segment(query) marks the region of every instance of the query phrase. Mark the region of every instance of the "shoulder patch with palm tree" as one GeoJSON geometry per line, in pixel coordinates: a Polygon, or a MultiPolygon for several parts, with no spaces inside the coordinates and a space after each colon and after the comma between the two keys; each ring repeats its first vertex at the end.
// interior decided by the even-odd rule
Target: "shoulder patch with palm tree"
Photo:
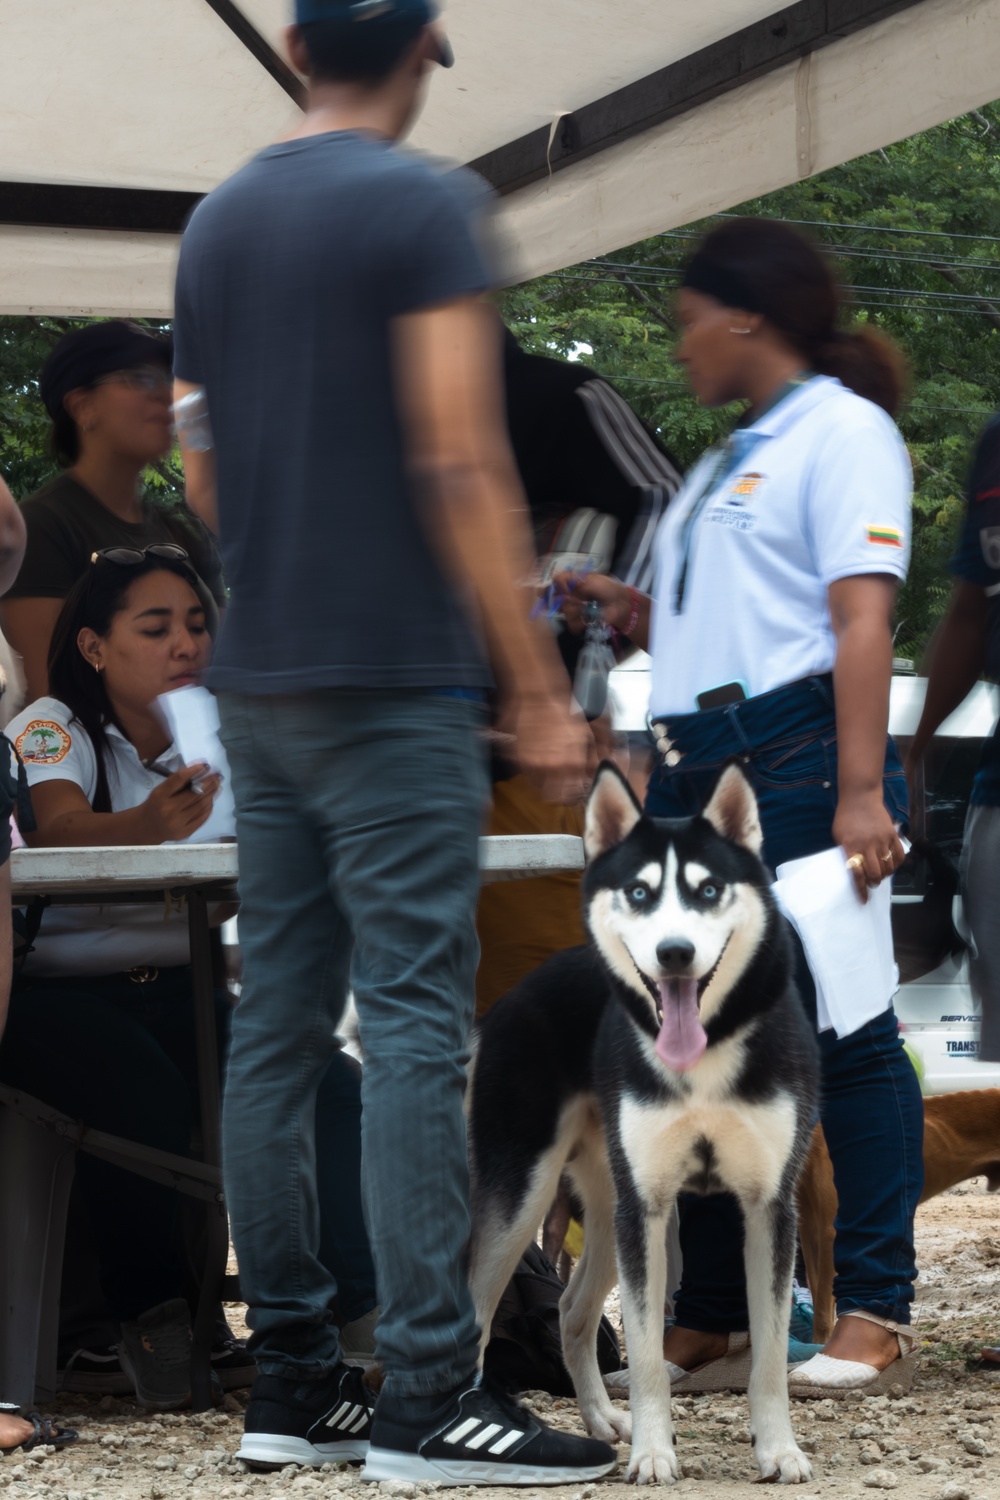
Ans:
{"type": "Polygon", "coordinates": [[[17,738],[15,747],[24,764],[45,765],[55,765],[64,760],[72,745],[71,737],[67,730],[57,722],[48,720],[33,720],[17,738]]]}

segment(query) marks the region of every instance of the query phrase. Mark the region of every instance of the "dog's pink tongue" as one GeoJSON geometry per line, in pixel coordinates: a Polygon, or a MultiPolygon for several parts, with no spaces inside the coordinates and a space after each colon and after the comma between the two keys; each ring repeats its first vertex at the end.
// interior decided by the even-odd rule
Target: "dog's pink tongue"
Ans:
{"type": "Polygon", "coordinates": [[[655,1044],[656,1053],[669,1068],[678,1072],[688,1071],[697,1064],[707,1048],[707,1036],[699,1016],[697,980],[691,979],[675,979],[662,980],[658,983],[663,1019],[655,1044]]]}

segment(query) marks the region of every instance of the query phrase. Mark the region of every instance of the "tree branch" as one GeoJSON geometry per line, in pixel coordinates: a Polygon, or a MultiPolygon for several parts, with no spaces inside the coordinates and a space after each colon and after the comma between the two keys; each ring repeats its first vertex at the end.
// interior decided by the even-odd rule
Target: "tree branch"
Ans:
{"type": "Polygon", "coordinates": [[[672,334],[676,334],[676,324],[658,306],[626,273],[618,271],[613,274],[617,280],[624,285],[657,322],[672,334]]]}
{"type": "MultiPolygon", "coordinates": [[[[958,273],[949,265],[931,262],[932,268],[938,272],[945,280],[965,294],[969,295],[967,287],[958,273]]],[[[986,315],[996,328],[1000,330],[1000,310],[992,303],[986,300],[976,299],[975,306],[986,315]]]]}

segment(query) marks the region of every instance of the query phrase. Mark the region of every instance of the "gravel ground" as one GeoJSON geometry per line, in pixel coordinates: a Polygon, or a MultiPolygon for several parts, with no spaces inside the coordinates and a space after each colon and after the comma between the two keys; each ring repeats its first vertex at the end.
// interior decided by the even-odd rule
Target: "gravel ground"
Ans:
{"type": "MultiPolygon", "coordinates": [[[[796,1492],[801,1500],[837,1495],[837,1500],[877,1500],[878,1491],[899,1490],[901,1500],[997,1500],[1000,1481],[1000,1375],[969,1374],[965,1360],[984,1343],[1000,1343],[1000,1202],[978,1181],[931,1201],[918,1211],[917,1243],[921,1270],[917,1322],[924,1339],[920,1373],[912,1394],[897,1399],[853,1397],[846,1401],[792,1402],[795,1432],[814,1463],[815,1478],[796,1492]]],[[[242,1406],[240,1396],[229,1395],[222,1410],[207,1414],[147,1415],[126,1400],[65,1397],[52,1414],[80,1431],[80,1442],[70,1450],[0,1458],[1,1500],[233,1500],[237,1497],[286,1500],[343,1493],[346,1500],[377,1500],[378,1490],[404,1500],[436,1487],[402,1484],[360,1485],[355,1468],[252,1474],[231,1457],[239,1442],[242,1406]]],[[[708,1395],[673,1402],[683,1478],[678,1493],[731,1500],[749,1500],[756,1471],[748,1441],[745,1397],[708,1395]]],[[[574,1403],[541,1394],[526,1400],[558,1427],[581,1430],[574,1403]]],[[[598,1485],[562,1487],[566,1500],[625,1500],[627,1490],[614,1475],[598,1485]]],[[[497,1500],[511,1492],[490,1487],[456,1492],[497,1500]]],[[[520,1492],[526,1500],[543,1500],[532,1486],[520,1492]]]]}

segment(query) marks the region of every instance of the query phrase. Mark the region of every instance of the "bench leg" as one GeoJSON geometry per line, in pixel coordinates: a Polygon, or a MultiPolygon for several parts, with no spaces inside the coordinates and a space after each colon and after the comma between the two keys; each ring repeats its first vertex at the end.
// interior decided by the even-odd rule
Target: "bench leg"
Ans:
{"type": "MultiPolygon", "coordinates": [[[[211,949],[206,897],[200,890],[188,892],[188,912],[194,998],[200,1112],[204,1161],[211,1166],[221,1165],[221,1106],[211,949]]],[[[229,1242],[228,1217],[221,1192],[216,1205],[208,1205],[205,1260],[202,1272],[200,1295],[193,1328],[191,1387],[193,1411],[204,1411],[213,1405],[210,1358],[217,1310],[228,1260],[229,1242]]]]}
{"type": "Polygon", "coordinates": [[[0,1108],[0,1154],[3,1204],[0,1223],[0,1400],[30,1406],[37,1400],[51,1399],[55,1392],[60,1288],[67,1209],[75,1165],[75,1147],[8,1108],[0,1108]]]}

